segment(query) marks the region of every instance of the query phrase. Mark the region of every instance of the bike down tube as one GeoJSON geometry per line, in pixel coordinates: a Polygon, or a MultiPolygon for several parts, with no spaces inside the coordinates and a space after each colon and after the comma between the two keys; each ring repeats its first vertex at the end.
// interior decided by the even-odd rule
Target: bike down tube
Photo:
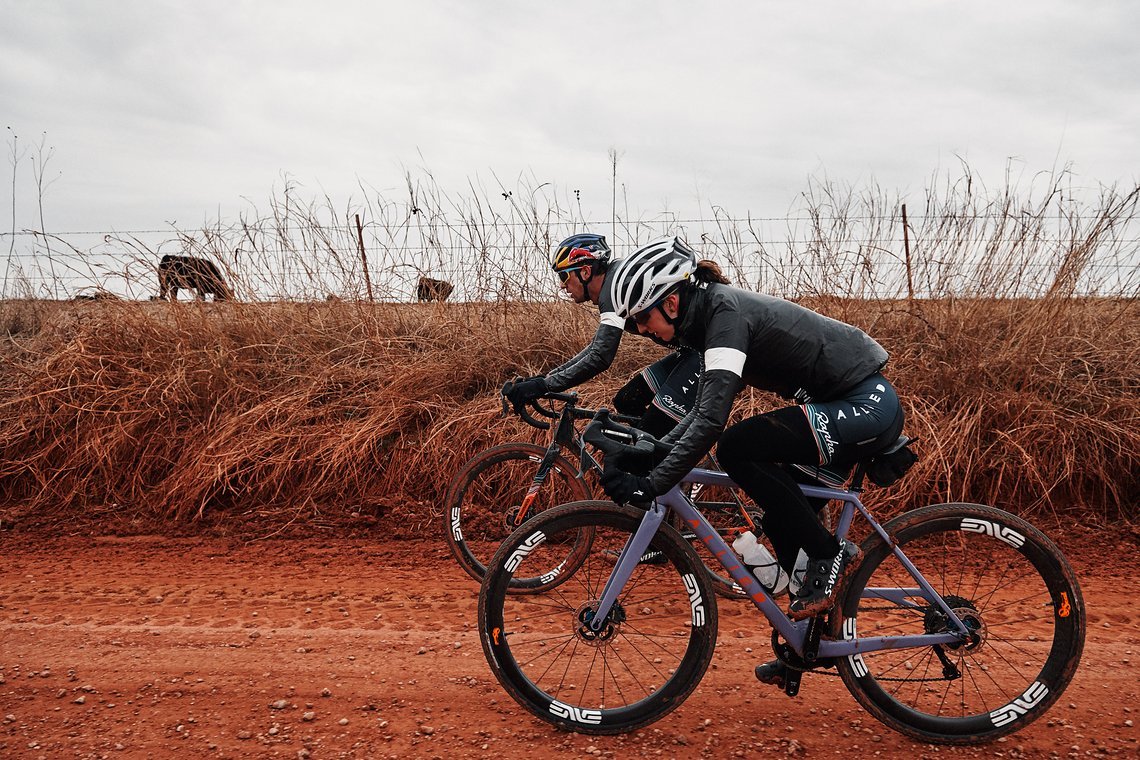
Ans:
{"type": "Polygon", "coordinates": [[[594,614],[594,618],[589,622],[589,627],[596,632],[601,630],[616,599],[633,573],[669,510],[656,501],[646,512],[638,528],[629,538],[619,555],[618,560],[605,586],[597,609],[594,614]]]}
{"type": "MultiPolygon", "coordinates": [[[[802,653],[806,636],[808,621],[792,622],[772,597],[703,515],[681,492],[677,487],[658,499],[672,509],[709,549],[736,583],[745,591],[748,597],[779,633],[797,653],[802,653]]],[[[696,469],[682,481],[736,487],[727,475],[713,471],[696,469]]]]}
{"type": "MultiPolygon", "coordinates": [[[[960,643],[967,632],[962,623],[898,547],[894,545],[881,527],[871,516],[853,491],[800,485],[806,496],[844,501],[844,508],[839,521],[838,537],[845,537],[857,508],[884,540],[892,546],[892,551],[921,587],[917,589],[867,589],[874,597],[891,598],[903,593],[921,591],[927,600],[935,602],[958,631],[936,634],[876,637],[839,641],[825,640],[820,642],[819,657],[838,657],[887,649],[960,643]]],[[[679,514],[706,544],[731,576],[747,591],[750,599],[797,654],[802,654],[808,621],[792,622],[766,591],[696,508],[678,491],[675,497],[671,491],[665,498],[672,509],[679,514]]],[[[725,473],[697,468],[681,481],[738,487],[725,473]]]]}

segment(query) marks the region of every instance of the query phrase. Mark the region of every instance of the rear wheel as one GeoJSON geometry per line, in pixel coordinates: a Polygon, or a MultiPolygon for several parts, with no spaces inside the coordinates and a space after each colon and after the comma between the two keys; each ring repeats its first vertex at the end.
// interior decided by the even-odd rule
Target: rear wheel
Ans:
{"type": "MultiPolygon", "coordinates": [[[[526,519],[559,504],[588,498],[587,487],[572,464],[560,455],[555,458],[543,482],[535,490],[533,481],[548,450],[535,444],[516,442],[492,447],[477,455],[466,464],[453,481],[444,500],[444,534],[451,552],[465,572],[476,580],[482,581],[487,564],[501,543],[519,525],[518,515],[526,503],[526,519]]],[[[578,561],[588,547],[589,534],[582,534],[566,546],[562,563],[578,561]]],[[[519,576],[512,579],[512,590],[523,591],[542,587],[542,572],[532,577],[519,576]]]]}
{"type": "MultiPolygon", "coordinates": [[[[1085,630],[1085,610],[1076,576],[1055,543],[1023,520],[996,508],[969,504],[945,504],[913,510],[882,526],[973,635],[961,644],[870,652],[839,659],[839,671],[847,688],[871,714],[896,730],[921,741],[954,744],[982,743],[1016,731],[1042,715],[1059,697],[1072,678],[1082,653],[1085,630]]],[[[836,638],[911,635],[949,631],[949,621],[937,606],[926,600],[888,545],[875,535],[864,544],[864,558],[840,594],[840,603],[829,624],[836,638]]]]}
{"type": "Polygon", "coordinates": [[[599,631],[589,625],[620,551],[638,527],[645,511],[608,502],[587,501],[560,506],[525,524],[503,543],[490,565],[479,596],[479,631],[485,654],[499,682],[518,703],[538,717],[560,727],[584,733],[609,734],[628,731],[653,722],[676,708],[695,688],[707,668],[715,647],[717,620],[716,601],[700,561],[692,547],[667,525],[660,528],[599,631]],[[582,565],[553,590],[533,595],[510,594],[510,585],[515,575],[529,576],[559,560],[558,544],[585,530],[593,534],[593,548],[582,565]]]}

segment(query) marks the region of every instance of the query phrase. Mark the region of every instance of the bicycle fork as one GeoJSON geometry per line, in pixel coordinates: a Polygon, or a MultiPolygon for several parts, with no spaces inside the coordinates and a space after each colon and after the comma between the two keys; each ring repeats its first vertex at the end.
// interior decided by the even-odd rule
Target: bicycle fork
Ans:
{"type": "Polygon", "coordinates": [[[509,516],[508,525],[512,530],[525,522],[531,506],[553,467],[560,450],[556,444],[552,444],[547,450],[518,509],[513,516],[509,516]]]}
{"type": "Polygon", "coordinates": [[[617,562],[607,581],[597,608],[592,619],[588,620],[589,628],[597,634],[604,627],[615,601],[636,568],[667,513],[667,508],[654,502],[647,510],[638,528],[628,539],[620,554],[617,562]]]}

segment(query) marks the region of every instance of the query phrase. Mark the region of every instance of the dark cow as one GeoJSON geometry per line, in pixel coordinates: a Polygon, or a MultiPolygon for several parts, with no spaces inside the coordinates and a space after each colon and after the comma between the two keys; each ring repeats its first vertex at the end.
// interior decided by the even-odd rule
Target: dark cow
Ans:
{"type": "Polygon", "coordinates": [[[117,301],[122,300],[120,296],[104,290],[97,290],[90,293],[83,293],[75,295],[72,299],[74,301],[117,301]]]}
{"type": "Polygon", "coordinates": [[[417,300],[421,302],[436,301],[446,301],[453,290],[453,285],[447,281],[439,280],[420,276],[417,287],[417,300]]]}
{"type": "Polygon", "coordinates": [[[201,258],[186,256],[164,255],[158,267],[159,289],[159,299],[177,300],[178,289],[195,290],[197,300],[204,300],[207,294],[213,295],[215,301],[231,299],[233,295],[216,265],[211,261],[201,258]]]}

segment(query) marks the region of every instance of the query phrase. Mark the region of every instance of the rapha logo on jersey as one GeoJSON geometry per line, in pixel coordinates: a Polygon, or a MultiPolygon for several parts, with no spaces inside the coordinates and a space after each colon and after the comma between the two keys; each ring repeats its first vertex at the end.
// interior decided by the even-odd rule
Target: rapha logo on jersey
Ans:
{"type": "Polygon", "coordinates": [[[554,699],[549,706],[549,712],[559,718],[567,719],[578,723],[594,725],[600,724],[602,715],[600,710],[580,708],[562,703],[554,699]]]}
{"type": "Polygon", "coordinates": [[[960,530],[992,536],[1016,548],[1020,548],[1025,542],[1025,537],[1008,527],[997,523],[976,518],[963,518],[960,530]]]}
{"type": "Polygon", "coordinates": [[[827,449],[828,457],[829,462],[835,451],[835,442],[829,430],[829,426],[830,420],[826,413],[819,411],[815,412],[815,427],[817,432],[817,436],[827,449]]]}
{"type": "Polygon", "coordinates": [[[541,531],[537,531],[530,536],[514,551],[508,559],[505,565],[507,571],[513,573],[520,563],[530,552],[544,541],[547,537],[541,531]]]}
{"type": "Polygon", "coordinates": [[[991,712],[990,716],[994,726],[999,727],[1006,725],[1025,715],[1044,699],[1048,693],[1048,688],[1040,682],[1034,682],[1023,694],[1008,704],[991,712]]]}
{"type": "Polygon", "coordinates": [[[686,574],[681,577],[688,593],[692,612],[692,625],[695,627],[703,627],[705,624],[705,611],[703,602],[699,588],[693,574],[686,574]]]}
{"type": "Polygon", "coordinates": [[[683,416],[687,413],[687,405],[676,402],[671,395],[666,394],[659,397],[660,405],[666,407],[666,411],[672,411],[683,416]]]}
{"type": "MultiPolygon", "coordinates": [[[[868,670],[860,653],[856,653],[848,656],[848,660],[857,678],[865,677],[868,673],[868,670]]],[[[845,640],[856,640],[856,618],[848,618],[844,621],[843,632],[843,636],[845,640]]]]}

